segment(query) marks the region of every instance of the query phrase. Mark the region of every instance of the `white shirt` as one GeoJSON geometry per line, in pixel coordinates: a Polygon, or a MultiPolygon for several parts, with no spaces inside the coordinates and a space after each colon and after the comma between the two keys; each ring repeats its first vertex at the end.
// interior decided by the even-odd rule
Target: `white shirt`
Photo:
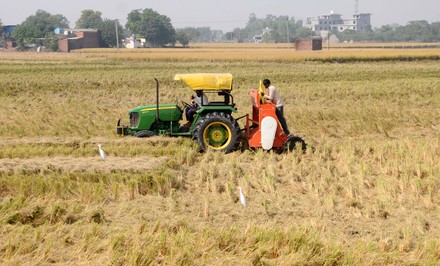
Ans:
{"type": "Polygon", "coordinates": [[[196,95],[194,95],[196,103],[200,106],[202,106],[202,99],[203,97],[203,105],[208,105],[209,103],[209,101],[206,95],[203,92],[202,97],[199,97],[196,95]]]}
{"type": "Polygon", "coordinates": [[[270,85],[267,89],[266,87],[267,94],[266,92],[265,98],[271,102],[272,103],[276,104],[277,107],[283,106],[284,104],[280,96],[280,94],[273,85],[270,85]]]}

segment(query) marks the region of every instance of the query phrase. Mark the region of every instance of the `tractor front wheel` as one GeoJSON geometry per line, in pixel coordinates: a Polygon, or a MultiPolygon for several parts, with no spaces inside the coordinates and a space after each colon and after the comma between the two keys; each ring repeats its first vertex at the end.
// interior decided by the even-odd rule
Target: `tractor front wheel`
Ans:
{"type": "Polygon", "coordinates": [[[233,151],[237,147],[239,128],[238,124],[232,116],[226,113],[218,112],[215,112],[207,114],[198,120],[195,126],[193,133],[193,138],[197,140],[200,146],[202,151],[206,151],[208,149],[212,149],[218,151],[227,153],[233,151]]]}
{"type": "Polygon", "coordinates": [[[148,130],[142,130],[135,133],[136,138],[137,137],[142,138],[151,137],[155,135],[156,134],[152,131],[148,130]]]}

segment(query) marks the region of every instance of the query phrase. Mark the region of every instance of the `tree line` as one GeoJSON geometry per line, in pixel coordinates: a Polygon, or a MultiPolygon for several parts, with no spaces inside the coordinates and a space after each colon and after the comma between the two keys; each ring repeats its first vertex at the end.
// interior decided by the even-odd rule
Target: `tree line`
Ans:
{"type": "Polygon", "coordinates": [[[440,42],[440,22],[436,22],[430,23],[425,20],[409,21],[406,25],[402,26],[398,25],[385,25],[377,29],[364,32],[358,32],[351,30],[346,30],[340,33],[336,32],[333,32],[338,38],[341,41],[368,42],[440,42]]]}
{"type": "MultiPolygon", "coordinates": [[[[247,42],[290,43],[298,39],[305,38],[312,36],[313,32],[304,26],[302,20],[296,20],[292,17],[268,15],[263,18],[258,18],[254,13],[250,15],[244,28],[236,28],[229,32],[224,33],[220,30],[213,30],[209,27],[187,27],[175,29],[170,18],[149,8],[133,10],[127,16],[127,22],[124,28],[117,20],[102,18],[101,12],[88,9],[81,11],[81,15],[74,25],[78,29],[95,29],[100,32],[100,47],[113,47],[117,46],[116,27],[121,39],[128,36],[136,36],[145,38],[153,47],[174,46],[178,43],[185,47],[191,42],[247,42]]],[[[350,29],[343,32],[330,32],[337,36],[340,41],[371,42],[433,42],[440,41],[440,22],[430,23],[423,21],[412,21],[404,26],[385,25],[377,29],[370,29],[365,32],[357,32],[350,29]]],[[[53,50],[58,50],[58,38],[55,29],[69,29],[69,21],[62,15],[58,14],[54,15],[39,9],[35,14],[30,16],[23,22],[15,28],[12,36],[7,36],[0,21],[0,46],[4,45],[7,39],[13,38],[20,50],[32,44],[43,45],[53,50]]]]}

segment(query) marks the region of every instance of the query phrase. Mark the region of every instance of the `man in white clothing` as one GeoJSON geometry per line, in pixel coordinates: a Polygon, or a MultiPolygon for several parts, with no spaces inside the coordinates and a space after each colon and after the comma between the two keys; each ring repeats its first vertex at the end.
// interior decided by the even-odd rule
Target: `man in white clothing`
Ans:
{"type": "Polygon", "coordinates": [[[195,95],[191,95],[191,107],[186,108],[186,115],[187,121],[188,121],[186,125],[189,126],[191,125],[194,119],[194,116],[199,108],[203,105],[208,105],[209,101],[207,97],[202,91],[198,90],[197,90],[195,95]]]}
{"type": "Polygon", "coordinates": [[[269,79],[264,79],[263,82],[264,87],[266,88],[266,92],[264,96],[266,100],[267,100],[276,105],[276,114],[285,134],[289,136],[290,132],[288,129],[286,121],[284,116],[283,111],[284,104],[280,96],[280,94],[275,87],[275,86],[271,85],[271,83],[269,79]]]}

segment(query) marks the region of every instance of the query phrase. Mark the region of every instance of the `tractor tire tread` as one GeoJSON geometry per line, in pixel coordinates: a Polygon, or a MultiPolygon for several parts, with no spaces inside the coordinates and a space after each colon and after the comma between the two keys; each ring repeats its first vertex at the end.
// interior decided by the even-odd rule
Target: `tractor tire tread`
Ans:
{"type": "Polygon", "coordinates": [[[230,114],[222,112],[211,112],[213,113],[208,113],[203,117],[198,120],[194,128],[192,138],[198,142],[200,147],[201,151],[205,151],[210,147],[205,147],[205,143],[203,139],[203,134],[204,128],[211,123],[217,121],[223,122],[229,126],[232,134],[231,138],[232,138],[231,142],[228,146],[221,150],[218,151],[228,153],[236,150],[239,146],[240,142],[239,141],[239,137],[240,129],[238,124],[234,118],[230,114]]]}

